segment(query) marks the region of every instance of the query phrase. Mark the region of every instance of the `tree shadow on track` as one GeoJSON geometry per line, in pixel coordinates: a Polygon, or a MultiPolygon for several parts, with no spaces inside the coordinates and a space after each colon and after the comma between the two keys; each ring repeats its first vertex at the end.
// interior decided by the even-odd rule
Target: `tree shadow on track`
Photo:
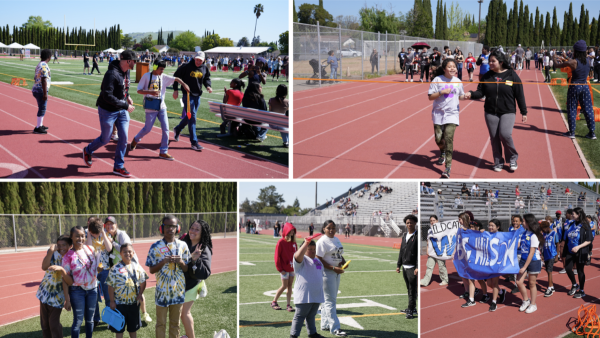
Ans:
{"type": "MultiPolygon", "coordinates": [[[[400,162],[404,161],[423,168],[432,170],[432,171],[441,175],[445,167],[435,164],[440,153],[438,152],[431,151],[431,156],[420,154],[413,154],[402,152],[387,153],[389,154],[391,160],[400,162]]],[[[474,167],[480,159],[477,157],[465,152],[454,150],[453,153],[453,162],[459,162],[474,167]]],[[[482,158],[478,168],[485,169],[491,168],[494,164],[482,158]]]]}
{"type": "Polygon", "coordinates": [[[6,136],[19,135],[23,135],[27,134],[36,135],[30,130],[0,130],[0,136],[6,136]]]}
{"type": "Polygon", "coordinates": [[[551,135],[556,136],[563,136],[564,132],[549,130],[542,129],[530,124],[526,124],[528,125],[515,125],[513,129],[517,129],[527,131],[533,131],[551,135]]]}
{"type": "MultiPolygon", "coordinates": [[[[88,173],[78,170],[81,169],[86,169],[89,167],[82,165],[78,165],[70,164],[65,168],[47,167],[39,166],[35,166],[31,168],[38,171],[42,175],[47,178],[53,178],[76,177],[90,177],[99,178],[108,177],[112,178],[117,177],[110,171],[108,169],[106,173],[100,173],[96,172],[88,173]]],[[[81,158],[81,154],[77,154],[77,158],[81,158]]],[[[32,177],[39,178],[36,176],[34,176],[28,175],[32,177]]]]}

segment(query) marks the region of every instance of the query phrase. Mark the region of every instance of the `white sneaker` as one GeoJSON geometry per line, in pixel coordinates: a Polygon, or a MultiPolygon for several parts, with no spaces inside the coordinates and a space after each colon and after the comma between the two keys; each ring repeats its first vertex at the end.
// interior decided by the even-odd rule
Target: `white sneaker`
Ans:
{"type": "Polygon", "coordinates": [[[562,269],[559,273],[560,274],[565,274],[566,273],[566,269],[562,269]]]}
{"type": "Polygon", "coordinates": [[[148,323],[153,321],[152,320],[152,319],[147,312],[141,315],[142,320],[148,323]]]}
{"type": "Polygon", "coordinates": [[[444,286],[448,285],[448,282],[443,281],[443,282],[438,285],[440,286],[444,286]]]}
{"type": "Polygon", "coordinates": [[[523,303],[519,309],[520,312],[522,312],[526,310],[529,306],[530,304],[530,300],[528,300],[524,302],[523,303]]]}
{"type": "Polygon", "coordinates": [[[529,306],[525,312],[526,313],[532,313],[536,311],[537,309],[537,305],[533,305],[529,306]]]}
{"type": "Polygon", "coordinates": [[[411,79],[410,82],[413,82],[413,79],[411,79]]]}

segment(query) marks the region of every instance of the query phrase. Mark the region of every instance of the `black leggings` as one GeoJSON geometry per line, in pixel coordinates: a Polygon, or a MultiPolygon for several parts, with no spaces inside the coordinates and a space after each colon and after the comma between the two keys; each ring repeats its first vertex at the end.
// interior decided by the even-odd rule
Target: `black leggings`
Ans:
{"type": "Polygon", "coordinates": [[[530,61],[532,60],[528,59],[526,61],[526,69],[529,70],[530,68],[530,61]]]}
{"type": "Polygon", "coordinates": [[[94,63],[91,72],[92,74],[94,71],[94,69],[97,70],[98,74],[100,74],[99,67],[98,69],[98,64],[96,63],[94,63]]]}
{"type": "Polygon", "coordinates": [[[408,81],[408,77],[410,73],[410,78],[412,81],[414,73],[414,69],[412,64],[408,64],[406,67],[406,78],[408,81]]]}
{"type": "Polygon", "coordinates": [[[424,76],[427,83],[429,80],[429,70],[430,66],[428,65],[424,66],[421,66],[421,71],[420,80],[423,80],[424,76]]]}
{"type": "MultiPolygon", "coordinates": [[[[570,280],[572,284],[576,284],[575,276],[573,272],[573,264],[575,264],[578,275],[579,282],[579,286],[580,290],[584,290],[585,279],[585,275],[584,271],[585,263],[580,263],[580,258],[579,253],[577,254],[568,253],[565,258],[565,269],[570,280]]],[[[584,258],[587,260],[587,257],[584,258]]]]}
{"type": "Polygon", "coordinates": [[[547,66],[545,68],[545,76],[547,81],[550,81],[551,79],[550,74],[549,72],[550,68],[551,67],[547,66]]]}

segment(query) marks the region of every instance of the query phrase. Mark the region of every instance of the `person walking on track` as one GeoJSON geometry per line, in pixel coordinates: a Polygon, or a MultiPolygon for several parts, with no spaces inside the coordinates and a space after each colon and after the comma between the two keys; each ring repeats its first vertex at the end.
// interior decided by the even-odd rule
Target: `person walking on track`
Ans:
{"type": "Polygon", "coordinates": [[[129,178],[132,175],[124,168],[124,157],[127,146],[129,124],[130,118],[129,114],[134,111],[133,101],[129,95],[129,80],[128,75],[130,70],[134,68],[136,56],[134,52],[128,49],[121,54],[121,58],[110,63],[108,69],[104,75],[101,87],[101,91],[96,103],[99,115],[101,131],[101,135],[89,144],[83,150],[83,158],[85,163],[88,167],[92,167],[92,153],[109,142],[114,124],[117,127],[119,138],[115,152],[115,160],[113,173],[120,176],[129,178]]]}
{"type": "MultiPolygon", "coordinates": [[[[503,170],[505,160],[510,163],[510,170],[515,171],[518,167],[517,162],[518,154],[512,139],[512,133],[516,117],[516,107],[517,103],[522,116],[522,122],[527,123],[527,109],[522,82],[516,72],[511,68],[505,55],[497,50],[488,56],[487,60],[490,72],[485,72],[479,83],[476,91],[470,91],[465,94],[466,98],[479,99],[485,96],[485,102],[484,106],[485,118],[491,142],[494,160],[494,171],[499,172],[503,170]],[[506,158],[503,157],[503,147],[504,153],[506,158]]],[[[487,50],[484,46],[484,55],[487,50]]]]}
{"type": "Polygon", "coordinates": [[[593,109],[590,90],[587,84],[587,77],[589,73],[590,67],[587,61],[587,53],[586,55],[587,46],[585,40],[579,40],[574,46],[574,55],[573,59],[569,59],[557,58],[556,52],[552,57],[554,66],[558,68],[564,68],[569,67],[572,72],[571,82],[567,94],[567,108],[569,124],[569,131],[563,135],[574,140],[575,136],[577,109],[577,105],[581,105],[581,111],[585,117],[589,131],[585,138],[596,140],[595,129],[594,113],[593,109]]]}
{"type": "Polygon", "coordinates": [[[98,61],[98,54],[97,51],[93,56],[92,58],[93,62],[93,66],[90,74],[93,74],[94,70],[97,70],[98,74],[101,74],[100,70],[99,72],[98,61]]]}
{"type": "Polygon", "coordinates": [[[84,67],[83,71],[83,75],[91,75],[89,64],[89,51],[87,48],[85,52],[83,55],[84,67]],[[87,68],[87,72],[86,74],[86,70],[87,68]]]}
{"type": "MultiPolygon", "coordinates": [[[[476,65],[480,66],[479,77],[479,81],[482,82],[482,80],[485,74],[490,70],[489,61],[490,54],[489,50],[489,46],[485,45],[484,45],[482,49],[482,53],[477,60],[476,65]]],[[[504,55],[501,51],[500,54],[504,55]]]]}
{"type": "Polygon", "coordinates": [[[48,48],[41,51],[40,58],[41,60],[37,66],[36,65],[34,81],[36,82],[32,88],[32,94],[35,98],[38,104],[37,121],[36,127],[34,128],[33,133],[38,134],[47,134],[48,127],[43,125],[43,120],[46,112],[48,99],[48,94],[51,84],[51,72],[48,63],[51,57],[51,52],[48,48]]]}
{"type": "MultiPolygon", "coordinates": [[[[183,128],[187,125],[191,144],[191,149],[198,151],[203,150],[203,146],[199,145],[196,133],[196,119],[202,93],[202,85],[204,85],[209,93],[212,93],[210,75],[210,71],[204,63],[205,57],[204,52],[198,51],[194,57],[194,62],[190,62],[178,68],[173,77],[179,78],[188,85],[190,90],[183,92],[184,114],[182,121],[174,129],[174,139],[177,143],[179,139],[179,135],[183,128]],[[185,113],[188,109],[189,104],[190,117],[185,113]]],[[[173,85],[173,98],[178,99],[179,87],[177,81],[173,85]]]]}
{"type": "Polygon", "coordinates": [[[61,64],[60,63],[58,60],[59,52],[57,48],[54,53],[54,58],[53,63],[59,62],[57,63],[61,64]]]}

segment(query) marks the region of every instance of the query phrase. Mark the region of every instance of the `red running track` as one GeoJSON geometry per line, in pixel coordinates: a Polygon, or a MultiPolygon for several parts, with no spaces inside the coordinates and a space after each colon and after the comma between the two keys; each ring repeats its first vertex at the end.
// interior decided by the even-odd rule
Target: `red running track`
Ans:
{"type": "MultiPolygon", "coordinates": [[[[404,83],[405,75],[383,77],[381,81],[397,81],[398,83],[371,83],[351,82],[316,90],[294,92],[294,178],[439,178],[445,167],[435,164],[440,152],[434,140],[431,116],[432,102],[427,98],[428,83],[404,83]]],[[[456,179],[489,178],[585,178],[589,177],[572,141],[561,134],[567,129],[548,85],[525,84],[525,92],[528,109],[528,122],[522,124],[519,115],[512,134],[519,154],[519,168],[515,173],[505,170],[497,174],[492,169],[493,161],[488,132],[483,116],[483,101],[461,101],[460,126],[455,133],[453,160],[451,178],[456,179]]],[[[543,81],[543,76],[534,70],[519,71],[522,82],[529,83],[543,81]]],[[[465,91],[476,89],[476,84],[464,82],[465,91]]]]}
{"type": "MultiPolygon", "coordinates": [[[[100,129],[97,110],[65,100],[50,96],[45,122],[50,128],[47,135],[32,134],[36,119],[37,103],[29,90],[0,82],[0,117],[3,123],[0,129],[0,177],[33,178],[111,178],[119,177],[112,173],[116,143],[112,142],[94,152],[93,166],[89,169],[82,160],[82,149],[89,143],[100,135],[100,129]],[[28,169],[25,175],[23,167],[28,169]]],[[[205,149],[201,152],[192,151],[189,138],[181,137],[179,142],[170,142],[169,153],[174,157],[175,162],[158,159],[161,134],[161,129],[155,126],[152,131],[144,138],[136,150],[125,155],[125,166],[135,178],[208,178],[212,179],[227,178],[288,178],[288,167],[274,162],[204,141],[200,141],[205,149]]],[[[145,126],[143,122],[130,120],[129,141],[145,126]]]]}
{"type": "MultiPolygon", "coordinates": [[[[457,297],[464,292],[462,280],[457,273],[451,260],[446,262],[449,275],[449,285],[445,287],[440,287],[439,271],[436,264],[431,284],[426,287],[421,287],[420,313],[421,319],[420,336],[424,338],[431,337],[560,337],[569,330],[567,323],[577,317],[577,310],[581,304],[598,303],[600,284],[600,258],[592,258],[592,265],[585,267],[586,280],[585,287],[587,296],[582,299],[575,299],[565,293],[570,289],[571,284],[566,274],[558,274],[563,267],[562,261],[554,265],[553,280],[555,291],[554,295],[546,298],[543,293],[548,285],[547,272],[543,268],[537,281],[537,311],[531,314],[518,311],[523,301],[520,293],[510,295],[511,286],[500,277],[500,288],[508,291],[504,304],[498,304],[496,312],[489,312],[489,303],[484,304],[477,302],[481,298],[481,294],[475,297],[476,306],[461,308],[465,301],[457,297]]],[[[420,279],[424,275],[426,268],[427,255],[422,255],[420,261],[420,279]]],[[[595,255],[599,254],[599,249],[594,249],[595,255]]],[[[488,292],[491,296],[491,290],[488,286],[488,292]]]]}
{"type": "MultiPolygon", "coordinates": [[[[336,233],[336,237],[343,243],[357,244],[378,246],[387,247],[392,247],[396,244],[401,244],[401,238],[372,237],[370,236],[353,235],[349,238],[344,238],[344,234],[336,233]]],[[[273,236],[273,228],[270,229],[262,230],[259,235],[273,236]]],[[[309,236],[309,231],[297,231],[297,233],[302,239],[309,236]]],[[[319,232],[316,226],[314,234],[319,232]]],[[[245,227],[241,229],[245,234],[245,227]]]]}
{"type": "MultiPolygon", "coordinates": [[[[2,254],[0,262],[0,303],[12,305],[8,307],[0,307],[0,327],[18,321],[39,316],[39,301],[35,296],[44,274],[40,266],[47,251],[38,251],[36,252],[2,254]]],[[[237,270],[237,254],[232,254],[237,252],[237,238],[213,238],[213,251],[212,270],[213,274],[237,270]]],[[[152,243],[139,243],[134,246],[139,259],[150,278],[147,283],[147,287],[156,287],[156,276],[149,273],[149,268],[145,266],[148,251],[152,243]]]]}

